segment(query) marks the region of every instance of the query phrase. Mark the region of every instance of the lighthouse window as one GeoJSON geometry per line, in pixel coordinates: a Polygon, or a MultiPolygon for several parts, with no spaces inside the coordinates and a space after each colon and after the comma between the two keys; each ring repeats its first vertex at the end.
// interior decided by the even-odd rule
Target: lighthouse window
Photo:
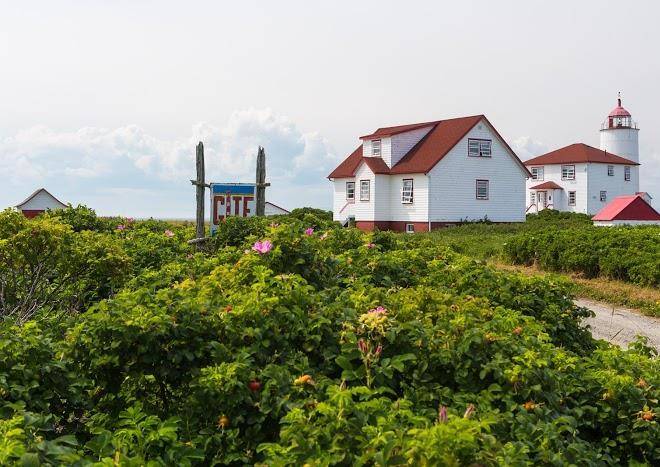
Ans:
{"type": "Polygon", "coordinates": [[[468,156],[473,157],[491,157],[491,140],[477,139],[468,139],[468,156]]]}
{"type": "Polygon", "coordinates": [[[605,202],[607,199],[607,192],[605,191],[600,191],[600,200],[601,202],[605,202]]]}
{"type": "Polygon", "coordinates": [[[614,176],[614,166],[612,165],[608,165],[607,168],[608,176],[614,176]]]}
{"type": "Polygon", "coordinates": [[[569,191],[568,194],[568,205],[571,206],[575,206],[576,202],[576,192],[574,191],[569,191]]]}
{"type": "Polygon", "coordinates": [[[573,165],[562,165],[562,180],[574,180],[575,178],[575,166],[573,165]]]}
{"type": "Polygon", "coordinates": [[[631,177],[631,171],[630,166],[624,166],[624,180],[626,181],[630,181],[631,177]]]}

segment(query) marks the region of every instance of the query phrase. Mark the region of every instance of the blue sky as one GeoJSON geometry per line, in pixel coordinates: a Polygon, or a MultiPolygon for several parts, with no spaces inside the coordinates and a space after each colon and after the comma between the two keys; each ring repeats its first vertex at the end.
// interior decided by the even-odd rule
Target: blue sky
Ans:
{"type": "Polygon", "coordinates": [[[197,140],[205,141],[208,178],[214,181],[252,181],[257,145],[265,146],[268,158],[269,200],[289,208],[305,205],[330,208],[331,188],[325,177],[336,163],[356,147],[359,136],[381,126],[484,113],[523,159],[578,141],[598,147],[598,129],[621,90],[626,105],[640,125],[641,188],[660,198],[660,97],[660,62],[657,58],[659,3],[645,0],[626,5],[614,1],[552,2],[530,1],[401,2],[205,1],[0,1],[0,207],[15,204],[43,185],[65,202],[87,204],[103,214],[121,214],[139,217],[192,217],[195,193],[188,180],[194,177],[194,150],[197,140]]]}

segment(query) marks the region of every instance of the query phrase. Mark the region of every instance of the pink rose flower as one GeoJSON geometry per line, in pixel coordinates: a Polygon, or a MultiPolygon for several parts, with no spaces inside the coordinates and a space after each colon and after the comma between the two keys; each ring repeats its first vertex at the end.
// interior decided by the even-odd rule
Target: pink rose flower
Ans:
{"type": "Polygon", "coordinates": [[[169,230],[165,230],[164,235],[169,238],[173,237],[175,235],[172,231],[168,229],[169,230]]]}
{"type": "Polygon", "coordinates": [[[366,247],[372,249],[370,248],[374,248],[376,245],[373,243],[370,243],[366,244],[366,247]]]}
{"type": "Polygon", "coordinates": [[[269,240],[265,240],[263,241],[259,241],[255,242],[252,248],[252,250],[256,251],[260,254],[265,254],[269,252],[272,248],[272,244],[269,240]]]}
{"type": "Polygon", "coordinates": [[[117,225],[116,229],[120,231],[122,231],[126,229],[126,226],[122,224],[118,224],[120,225],[117,225]]]}
{"type": "Polygon", "coordinates": [[[442,405],[439,411],[438,420],[440,423],[444,423],[447,422],[448,418],[447,411],[447,407],[442,405]]]}
{"type": "Polygon", "coordinates": [[[310,236],[313,235],[314,231],[314,229],[310,227],[311,228],[307,228],[304,233],[305,233],[306,236],[310,236]]]}
{"type": "Polygon", "coordinates": [[[370,310],[369,313],[383,314],[387,313],[387,309],[386,308],[382,306],[379,306],[375,308],[370,310]]]}

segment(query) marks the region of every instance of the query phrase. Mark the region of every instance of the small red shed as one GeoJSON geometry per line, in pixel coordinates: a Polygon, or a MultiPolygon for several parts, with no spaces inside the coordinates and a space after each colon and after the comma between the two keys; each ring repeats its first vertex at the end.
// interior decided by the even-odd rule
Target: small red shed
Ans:
{"type": "Polygon", "coordinates": [[[601,226],[624,225],[660,225],[660,215],[646,200],[643,195],[639,194],[616,197],[592,218],[594,225],[601,226]]]}

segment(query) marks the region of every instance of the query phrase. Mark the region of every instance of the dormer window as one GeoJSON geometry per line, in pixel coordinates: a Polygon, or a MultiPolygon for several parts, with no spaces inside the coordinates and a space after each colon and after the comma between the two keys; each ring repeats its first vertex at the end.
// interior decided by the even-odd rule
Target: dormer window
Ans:
{"type": "Polygon", "coordinates": [[[491,157],[491,145],[492,141],[484,139],[474,139],[470,138],[468,141],[468,156],[473,157],[491,157]]]}
{"type": "Polygon", "coordinates": [[[378,139],[376,140],[372,140],[372,155],[375,156],[380,157],[381,155],[381,141],[382,140],[378,139]]]}

